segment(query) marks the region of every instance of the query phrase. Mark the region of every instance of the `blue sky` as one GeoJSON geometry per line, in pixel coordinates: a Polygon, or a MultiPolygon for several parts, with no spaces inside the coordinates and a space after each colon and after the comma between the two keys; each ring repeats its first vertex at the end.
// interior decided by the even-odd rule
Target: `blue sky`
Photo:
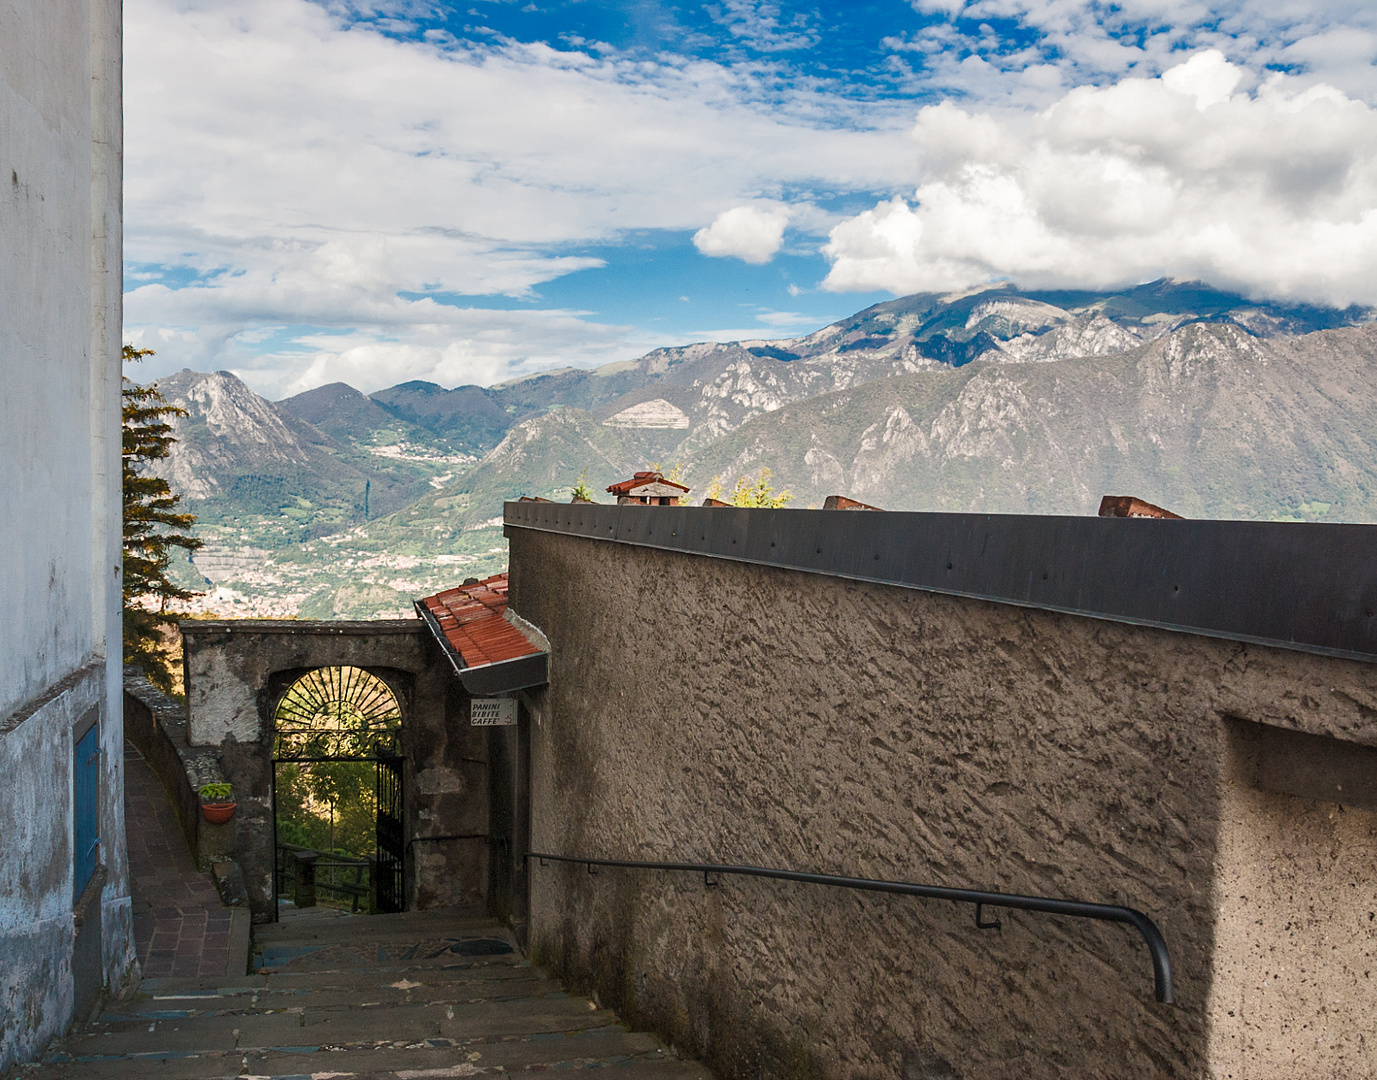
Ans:
{"type": "Polygon", "coordinates": [[[1032,286],[1117,286],[1164,275],[1199,277],[1253,294],[1339,303],[1377,303],[1377,18],[1363,5],[1136,0],[1110,5],[1061,0],[882,0],[870,3],[484,1],[456,4],[402,0],[126,0],[126,337],[159,352],[142,373],[229,368],[273,398],[339,379],[369,391],[407,379],[489,383],[541,368],[622,360],[666,343],[800,335],[888,296],[1010,279],[1032,286]]]}

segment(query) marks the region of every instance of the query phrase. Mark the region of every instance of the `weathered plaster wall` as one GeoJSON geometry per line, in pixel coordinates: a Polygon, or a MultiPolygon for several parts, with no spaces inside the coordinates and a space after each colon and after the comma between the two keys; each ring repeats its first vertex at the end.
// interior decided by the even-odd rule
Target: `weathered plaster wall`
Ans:
{"type": "Polygon", "coordinates": [[[73,1003],[126,983],[134,966],[124,842],[120,675],[120,553],[119,440],[121,183],[120,10],[119,0],[53,0],[39,4],[0,3],[0,379],[0,456],[7,466],[0,516],[0,771],[8,780],[0,789],[0,1069],[27,1057],[71,1022],[73,1003]],[[101,937],[87,985],[73,985],[71,730],[92,707],[99,711],[102,735],[100,824],[106,885],[87,912],[83,941],[101,937]]]}
{"type": "MultiPolygon", "coordinates": [[[[408,838],[487,831],[487,732],[469,728],[467,698],[430,633],[419,620],[379,621],[363,623],[233,621],[182,623],[186,664],[189,738],[192,746],[216,747],[221,770],[234,788],[236,799],[236,856],[243,870],[256,921],[273,918],[272,719],[280,697],[297,677],[317,667],[346,665],[364,668],[388,682],[401,706],[408,838]]],[[[489,855],[485,845],[471,841],[416,843],[409,858],[408,907],[446,907],[476,900],[484,891],[489,855]]]]}
{"type": "Polygon", "coordinates": [[[550,688],[531,699],[532,850],[591,856],[735,862],[1127,904],[1147,912],[1165,932],[1175,966],[1177,1006],[1155,1004],[1146,949],[1128,928],[1002,911],[1003,930],[976,930],[970,907],[736,878],[710,889],[692,875],[532,867],[531,938],[537,957],[698,1055],[727,1078],[822,1076],[1025,1078],[1075,1076],[1349,1076],[1377,1074],[1377,1052],[1360,1019],[1372,1012],[1377,930],[1364,899],[1376,885],[1370,812],[1257,789],[1231,733],[1241,720],[1317,734],[1338,758],[1377,743],[1377,668],[1361,663],[790,571],[511,528],[511,606],[546,632],[553,645],[550,688]]]}

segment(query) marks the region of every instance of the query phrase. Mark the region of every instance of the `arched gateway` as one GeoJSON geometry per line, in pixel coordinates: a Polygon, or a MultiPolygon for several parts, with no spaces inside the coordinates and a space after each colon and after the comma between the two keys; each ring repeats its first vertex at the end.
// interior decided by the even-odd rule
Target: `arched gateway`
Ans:
{"type": "Polygon", "coordinates": [[[240,620],[183,622],[187,678],[188,742],[233,785],[239,811],[217,842],[242,868],[255,922],[276,918],[277,812],[274,784],[286,759],[321,758],[322,762],[290,761],[296,767],[353,758],[373,774],[372,798],[379,800],[375,842],[380,859],[390,859],[391,905],[399,908],[455,907],[482,901],[501,907],[520,878],[518,842],[511,843],[514,789],[505,764],[518,755],[516,729],[472,725],[472,696],[497,696],[544,681],[544,653],[517,661],[518,668],[538,660],[540,670],[517,684],[503,685],[503,662],[474,665],[442,633],[430,608],[423,619],[352,622],[240,620]]]}
{"type": "Polygon", "coordinates": [[[384,913],[404,910],[406,845],[404,800],[405,776],[402,748],[402,714],[398,698],[384,679],[361,667],[340,665],[309,670],[286,687],[273,712],[273,796],[278,904],[286,893],[286,877],[293,856],[307,850],[321,854],[313,863],[317,894],[349,906],[384,913]]]}

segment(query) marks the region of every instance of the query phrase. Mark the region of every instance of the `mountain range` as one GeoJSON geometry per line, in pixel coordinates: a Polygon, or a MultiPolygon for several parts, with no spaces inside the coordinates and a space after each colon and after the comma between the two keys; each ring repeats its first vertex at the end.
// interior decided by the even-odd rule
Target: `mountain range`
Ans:
{"type": "Polygon", "coordinates": [[[1163,281],[1120,292],[1027,292],[1006,285],[946,296],[923,294],[882,303],[802,338],[685,345],[592,370],[564,369],[485,388],[409,382],[369,395],[335,383],[274,403],[260,398],[229,373],[182,372],[159,383],[164,395],[189,411],[174,427],[179,441],[162,471],[201,519],[208,544],[187,579],[218,578],[223,587],[206,604],[224,606],[230,592],[281,613],[354,616],[401,611],[418,591],[502,565],[501,502],[524,494],[563,499],[581,477],[596,491],[646,465],[677,466],[698,497],[714,476],[731,481],[767,466],[802,507],[841,493],[892,509],[1091,514],[1104,493],[1135,494],[1189,516],[1377,520],[1377,406],[1371,393],[1377,335],[1371,312],[1257,303],[1198,284],[1163,281]]]}

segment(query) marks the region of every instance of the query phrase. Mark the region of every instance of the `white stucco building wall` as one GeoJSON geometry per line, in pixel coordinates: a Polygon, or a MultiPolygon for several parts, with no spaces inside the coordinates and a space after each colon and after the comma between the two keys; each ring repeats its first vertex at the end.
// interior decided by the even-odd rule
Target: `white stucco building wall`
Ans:
{"type": "Polygon", "coordinates": [[[34,1055],[106,989],[121,989],[135,971],[123,818],[120,597],[121,539],[119,394],[121,327],[121,5],[117,0],[0,0],[0,380],[0,450],[4,480],[0,487],[0,1070],[34,1055]],[[92,785],[99,868],[78,897],[74,864],[75,739],[97,723],[99,755],[86,754],[92,785]]]}

